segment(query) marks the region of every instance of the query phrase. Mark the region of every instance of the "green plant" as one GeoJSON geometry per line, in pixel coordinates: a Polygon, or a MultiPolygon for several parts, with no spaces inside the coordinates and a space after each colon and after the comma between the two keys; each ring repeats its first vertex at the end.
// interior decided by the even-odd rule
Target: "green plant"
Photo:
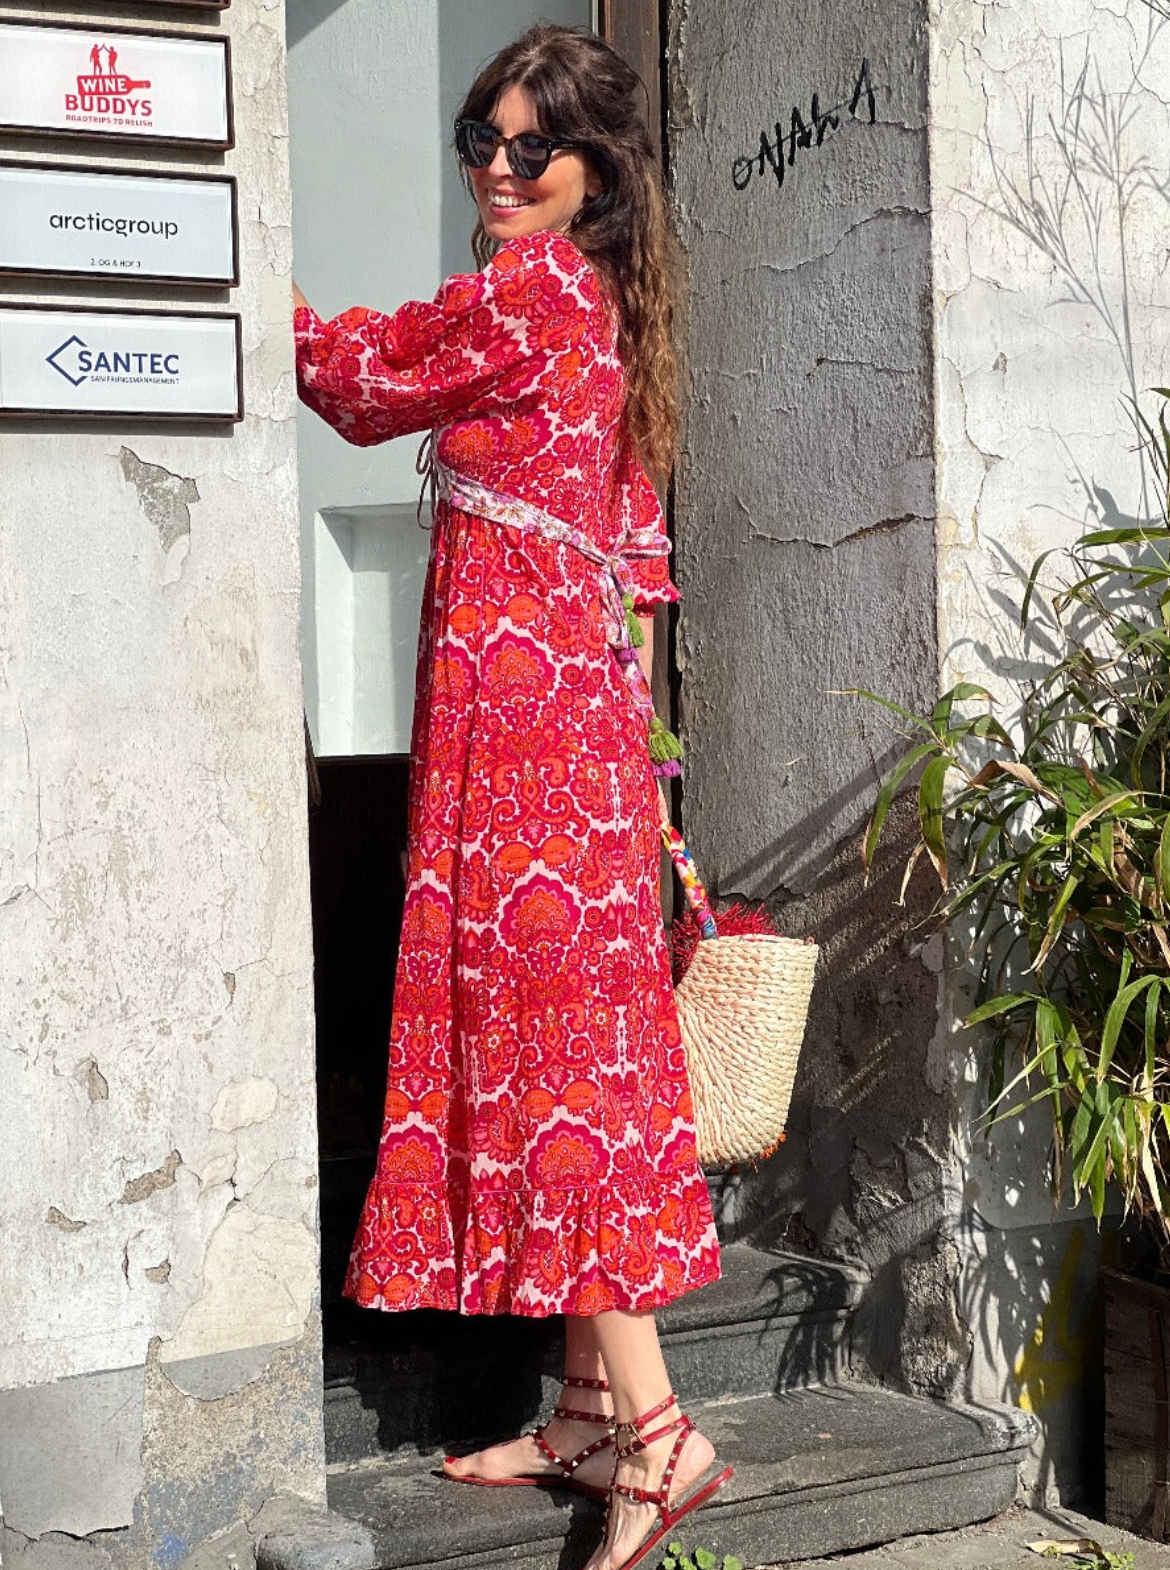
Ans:
{"type": "Polygon", "coordinates": [[[670,1542],[660,1566],[660,1570],[743,1570],[740,1560],[732,1555],[721,1557],[706,1548],[698,1547],[687,1553],[679,1542],[670,1542]]]}
{"type": "Polygon", "coordinates": [[[1004,1119],[1041,1100],[1050,1104],[1054,1133],[1053,1186],[1088,1196],[1099,1220],[1110,1181],[1150,1226],[1164,1267],[1170,1267],[1170,659],[1170,439],[1164,403],[1155,428],[1141,421],[1163,504],[1163,516],[1147,525],[1097,530],[1070,548],[1038,558],[1027,581],[1019,620],[1051,652],[1022,695],[1012,734],[989,712],[990,693],[964,681],[942,696],[929,716],[918,716],[872,693],[860,694],[886,706],[909,744],[880,787],[863,847],[867,868],[875,855],[894,795],[916,767],[920,838],[905,875],[924,851],[942,884],[941,918],[967,937],[979,971],[979,1004],[967,1020],[996,1026],[988,1074],[992,1118],[1004,1119]],[[1047,581],[1054,558],[1065,563],[1058,582],[1047,581]]]}
{"type": "Polygon", "coordinates": [[[1062,1558],[1070,1570],[1135,1570],[1135,1560],[1131,1551],[1114,1552],[1094,1543],[1091,1548],[1080,1549],[1079,1542],[1061,1543],[1055,1542],[1037,1550],[1044,1558],[1062,1558]]]}

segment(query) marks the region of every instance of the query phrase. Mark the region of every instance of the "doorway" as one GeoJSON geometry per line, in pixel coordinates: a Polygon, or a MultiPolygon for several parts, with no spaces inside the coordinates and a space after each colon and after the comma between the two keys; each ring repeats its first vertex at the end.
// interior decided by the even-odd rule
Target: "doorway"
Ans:
{"type": "MultiPolygon", "coordinates": [[[[373,1167],[380,1130],[393,980],[404,890],[400,859],[406,839],[406,790],[417,624],[430,536],[417,523],[416,437],[365,449],[352,448],[302,407],[298,427],[302,571],[302,648],[306,709],[320,780],[320,801],[310,819],[321,1185],[322,1299],[327,1349],[363,1336],[369,1319],[340,1298],[351,1237],[373,1167]]],[[[324,317],[358,303],[389,310],[408,298],[429,298],[446,275],[469,269],[473,209],[459,178],[449,129],[460,99],[483,61],[538,19],[597,29],[608,25],[595,0],[485,0],[474,6],[438,0],[286,0],[295,271],[299,285],[324,317]]]]}

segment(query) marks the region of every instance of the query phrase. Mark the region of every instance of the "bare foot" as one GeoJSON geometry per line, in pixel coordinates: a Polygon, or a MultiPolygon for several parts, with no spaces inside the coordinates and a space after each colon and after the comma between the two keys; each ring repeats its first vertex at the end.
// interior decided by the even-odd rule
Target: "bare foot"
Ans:
{"type": "MultiPolygon", "coordinates": [[[[446,1459],[442,1467],[445,1474],[456,1479],[470,1478],[502,1483],[519,1479],[537,1478],[551,1482],[566,1480],[564,1471],[541,1449],[533,1435],[528,1434],[467,1456],[446,1459]]],[[[610,1431],[599,1424],[564,1419],[554,1415],[540,1431],[547,1445],[567,1462],[602,1438],[609,1439],[610,1431]]],[[[608,1442],[573,1471],[572,1481],[603,1494],[611,1481],[613,1466],[612,1442],[608,1442]]],[[[581,1410],[581,1392],[574,1391],[574,1398],[581,1410]]]]}
{"type": "MultiPolygon", "coordinates": [[[[662,1516],[656,1505],[635,1502],[616,1492],[611,1495],[604,1541],[583,1570],[621,1570],[640,1547],[661,1526],[662,1516]]],[[[671,1433],[617,1464],[616,1482],[651,1492],[661,1487],[663,1473],[678,1434],[671,1433]]],[[[673,1509],[713,1462],[715,1453],[709,1441],[697,1431],[691,1431],[684,1444],[670,1485],[670,1505],[673,1509]]],[[[669,1422],[679,1413],[676,1406],[662,1421],[669,1422]]],[[[653,1554],[646,1564],[658,1562],[653,1554]]]]}

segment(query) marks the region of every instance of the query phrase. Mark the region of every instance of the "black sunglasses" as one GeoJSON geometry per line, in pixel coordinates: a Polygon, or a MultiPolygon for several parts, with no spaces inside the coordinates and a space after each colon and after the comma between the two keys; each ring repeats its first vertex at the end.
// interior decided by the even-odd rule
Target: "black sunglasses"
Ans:
{"type": "Polygon", "coordinates": [[[459,119],[454,126],[457,153],[464,165],[473,169],[485,168],[492,162],[499,146],[503,145],[509,166],[515,175],[522,180],[537,180],[546,172],[553,153],[560,149],[582,147],[582,143],[546,137],[538,133],[526,132],[509,138],[503,136],[493,125],[475,120],[459,119]]]}

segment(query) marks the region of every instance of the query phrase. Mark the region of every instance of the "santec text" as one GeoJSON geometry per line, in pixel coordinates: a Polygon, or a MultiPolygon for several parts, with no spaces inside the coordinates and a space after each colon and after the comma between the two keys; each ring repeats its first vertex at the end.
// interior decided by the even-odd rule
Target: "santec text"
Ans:
{"type": "Polygon", "coordinates": [[[117,352],[93,351],[83,347],[78,350],[77,357],[78,369],[85,374],[101,372],[158,376],[177,376],[179,368],[179,357],[177,353],[117,352]]]}

